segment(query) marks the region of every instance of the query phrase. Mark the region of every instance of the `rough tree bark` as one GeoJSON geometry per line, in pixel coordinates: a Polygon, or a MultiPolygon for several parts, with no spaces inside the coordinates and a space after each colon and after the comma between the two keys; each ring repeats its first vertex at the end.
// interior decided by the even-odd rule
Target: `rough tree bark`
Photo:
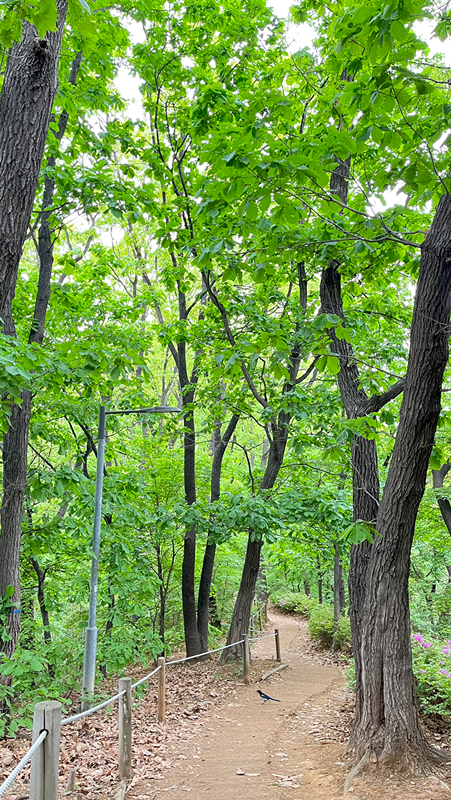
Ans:
{"type": "MultiPolygon", "coordinates": [[[[343,405],[348,419],[355,419],[383,407],[388,402],[402,392],[404,383],[400,380],[382,395],[369,398],[360,384],[359,370],[355,359],[352,345],[344,339],[338,339],[333,328],[329,332],[331,351],[339,357],[340,371],[338,375],[338,384],[343,405]]],[[[354,436],[351,446],[353,501],[353,519],[374,524],[378,514],[380,489],[376,441],[354,436]]],[[[349,614],[351,623],[356,682],[356,707],[354,724],[358,724],[363,702],[360,653],[361,645],[362,616],[366,586],[366,576],[372,544],[367,541],[351,546],[350,564],[348,580],[349,596],[349,614]]],[[[331,260],[321,276],[320,292],[322,313],[336,314],[345,323],[341,290],[340,261],[331,260]]],[[[350,163],[349,159],[338,164],[331,176],[330,188],[332,192],[338,195],[343,205],[347,204],[350,163]]]]}
{"type": "MultiPolygon", "coordinates": [[[[208,648],[209,614],[209,603],[216,547],[215,542],[207,542],[204,555],[198,595],[197,625],[202,647],[205,652],[208,648]]],[[[240,414],[233,414],[223,435],[221,435],[221,425],[217,427],[214,433],[214,450],[211,473],[210,498],[211,503],[219,500],[221,489],[221,476],[223,460],[227,447],[235,431],[240,418],[240,414]]]]}
{"type": "Polygon", "coordinates": [[[14,296],[19,264],[36,193],[52,108],[58,85],[58,67],[68,0],[57,0],[58,24],[56,32],[49,32],[44,39],[39,38],[36,29],[28,23],[24,23],[22,39],[14,44],[8,55],[0,99],[0,250],[2,256],[0,263],[0,317],[8,299],[14,296]]]}
{"type": "MultiPolygon", "coordinates": [[[[3,331],[14,338],[16,333],[12,310],[18,267],[27,225],[30,218],[52,105],[56,93],[59,57],[67,6],[65,0],[58,0],[58,32],[48,34],[47,40],[39,40],[40,55],[36,55],[36,30],[29,25],[24,25],[24,36],[18,51],[13,47],[9,57],[0,99],[0,124],[6,109],[38,130],[22,128],[22,135],[32,153],[20,155],[25,143],[20,142],[15,157],[19,174],[16,178],[16,197],[4,192],[3,181],[8,178],[3,160],[14,161],[0,134],[0,210],[6,199],[17,209],[17,218],[13,226],[9,210],[0,216],[0,242],[5,242],[5,248],[10,255],[5,260],[9,265],[4,273],[4,282],[0,294],[3,299],[3,331]],[[21,157],[29,169],[33,166],[37,169],[36,180],[29,176],[25,179],[21,174],[21,157]],[[22,218],[25,188],[32,196],[29,203],[28,193],[25,202],[29,210],[25,228],[22,218]],[[7,103],[1,104],[8,76],[7,103]],[[13,270],[12,251],[18,261],[13,270]],[[15,90],[17,109],[11,103],[15,90]],[[14,62],[9,75],[8,65],[11,58],[14,62]],[[20,56],[23,60],[19,65],[13,60],[20,56]],[[34,106],[31,112],[27,107],[30,103],[34,106]],[[20,74],[19,66],[23,70],[22,81],[20,74]],[[37,62],[41,65],[37,73],[37,62]],[[40,154],[38,159],[36,147],[40,154]]],[[[20,607],[20,546],[23,503],[27,476],[27,458],[29,427],[31,412],[31,392],[23,391],[20,404],[12,405],[8,428],[3,440],[3,495],[0,516],[1,529],[0,540],[0,597],[4,597],[7,585],[15,588],[11,601],[15,606],[20,607]]],[[[49,213],[45,210],[51,202],[54,190],[54,181],[47,177],[45,181],[43,207],[38,243],[39,279],[32,325],[28,342],[41,344],[43,339],[53,263],[53,250],[49,229],[49,213]]],[[[20,613],[10,613],[6,640],[0,643],[0,648],[9,658],[15,651],[20,629],[20,613]]],[[[56,137],[62,139],[67,123],[67,117],[63,112],[56,137]]],[[[76,71],[71,72],[74,84],[79,66],[79,61],[76,71]]],[[[16,130],[19,124],[16,120],[9,132],[16,130]]],[[[14,179],[11,171],[9,179],[14,179]]]]}
{"type": "Polygon", "coordinates": [[[414,771],[428,771],[431,760],[448,758],[429,746],[420,728],[414,694],[410,632],[408,585],[411,548],[418,509],[425,487],[428,465],[440,411],[442,379],[448,359],[449,324],[451,307],[451,195],[447,194],[440,199],[431,229],[422,247],[420,270],[412,321],[410,350],[399,424],[394,449],[378,514],[376,527],[379,533],[372,548],[367,573],[367,587],[362,623],[361,661],[362,666],[363,706],[358,725],[354,726],[350,743],[356,758],[363,762],[373,752],[383,764],[397,762],[414,771]]]}

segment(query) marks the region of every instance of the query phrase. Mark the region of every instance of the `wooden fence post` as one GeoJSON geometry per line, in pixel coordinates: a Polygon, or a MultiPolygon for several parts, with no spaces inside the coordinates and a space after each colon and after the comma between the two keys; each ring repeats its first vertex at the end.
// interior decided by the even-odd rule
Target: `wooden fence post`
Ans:
{"type": "Polygon", "coordinates": [[[120,698],[119,705],[119,775],[122,780],[131,780],[132,742],[132,715],[131,678],[126,677],[119,680],[119,692],[125,690],[125,694],[120,698]]]}
{"type": "Polygon", "coordinates": [[[262,609],[260,606],[259,613],[259,620],[260,630],[263,631],[263,620],[262,613],[262,609]]]}
{"type": "Polygon", "coordinates": [[[243,676],[245,685],[250,685],[250,659],[249,638],[249,634],[244,634],[243,637],[244,640],[243,645],[243,676]]]}
{"type": "Polygon", "coordinates": [[[264,607],[264,617],[266,623],[268,620],[268,604],[269,603],[265,602],[264,607]]]}
{"type": "Polygon", "coordinates": [[[30,800],[57,800],[58,792],[58,778],[61,720],[61,703],[54,701],[45,701],[35,704],[34,711],[32,742],[35,742],[43,730],[48,731],[47,736],[41,745],[32,757],[31,763],[30,786],[30,800]]]}
{"type": "Polygon", "coordinates": [[[160,723],[165,721],[165,657],[158,657],[158,665],[160,669],[158,673],[158,709],[157,718],[160,723]]]}
{"type": "Polygon", "coordinates": [[[276,655],[276,661],[281,662],[280,640],[279,630],[280,629],[275,629],[275,635],[276,655]]]}

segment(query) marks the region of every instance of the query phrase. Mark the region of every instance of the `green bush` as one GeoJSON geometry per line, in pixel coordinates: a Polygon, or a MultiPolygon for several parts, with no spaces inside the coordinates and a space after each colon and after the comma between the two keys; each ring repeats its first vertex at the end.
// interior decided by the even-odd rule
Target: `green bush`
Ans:
{"type": "Polygon", "coordinates": [[[342,649],[351,650],[352,646],[352,640],[351,627],[350,620],[348,616],[341,616],[339,622],[335,636],[335,641],[337,649],[342,649]]]}
{"type": "Polygon", "coordinates": [[[332,606],[324,604],[318,604],[316,608],[311,609],[308,626],[310,637],[324,647],[331,647],[333,642],[334,624],[334,615],[332,606]]]}
{"type": "Polygon", "coordinates": [[[313,640],[317,642],[323,647],[331,648],[335,640],[335,647],[338,649],[350,649],[351,645],[351,629],[349,617],[340,617],[340,618],[334,638],[334,615],[333,606],[324,604],[318,605],[311,607],[308,627],[310,636],[313,640]]]}
{"type": "Polygon", "coordinates": [[[416,679],[416,693],[422,709],[427,714],[437,714],[443,716],[451,715],[451,640],[447,641],[444,645],[436,641],[427,641],[419,634],[415,634],[412,649],[414,674],[416,679]]]}
{"type": "Polygon", "coordinates": [[[304,616],[309,619],[312,612],[315,609],[319,606],[318,600],[310,596],[305,596],[305,594],[297,604],[295,609],[296,613],[302,614],[304,616]]]}
{"type": "Polygon", "coordinates": [[[279,609],[279,610],[291,613],[295,612],[298,604],[306,597],[302,593],[288,592],[288,591],[283,593],[272,593],[269,599],[271,604],[279,609]]]}

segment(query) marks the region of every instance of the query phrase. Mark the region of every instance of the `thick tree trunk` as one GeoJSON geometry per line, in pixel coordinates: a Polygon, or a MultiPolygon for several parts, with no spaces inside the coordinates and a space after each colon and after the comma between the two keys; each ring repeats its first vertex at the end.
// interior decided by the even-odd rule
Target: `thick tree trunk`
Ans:
{"type": "Polygon", "coordinates": [[[20,556],[23,502],[27,478],[27,458],[28,436],[31,406],[31,392],[23,392],[21,407],[15,402],[12,407],[8,430],[3,439],[3,497],[0,515],[1,523],[0,550],[0,597],[5,597],[7,587],[14,587],[14,594],[10,597],[11,607],[8,616],[8,624],[7,628],[9,636],[5,641],[0,641],[0,649],[9,659],[15,651],[20,630],[20,556]]]}
{"type": "Polygon", "coordinates": [[[440,411],[442,379],[448,358],[449,321],[451,306],[451,195],[441,197],[431,230],[423,246],[419,276],[412,321],[410,350],[398,431],[377,520],[378,535],[372,549],[367,572],[367,587],[363,618],[361,650],[363,694],[363,705],[359,722],[354,728],[350,743],[358,760],[373,750],[384,763],[402,763],[414,770],[427,770],[429,758],[437,758],[439,754],[429,747],[420,729],[415,701],[410,635],[408,584],[411,548],[418,509],[425,487],[428,465],[440,411]]]}
{"type": "MultiPolygon", "coordinates": [[[[380,490],[376,441],[355,436],[351,446],[353,492],[353,521],[362,520],[374,525],[378,511],[380,490]]],[[[332,352],[338,356],[340,361],[340,371],[338,375],[338,382],[341,398],[348,418],[354,419],[367,413],[371,410],[377,410],[401,393],[404,384],[401,380],[383,395],[369,398],[360,386],[360,378],[352,347],[346,340],[337,338],[332,328],[329,333],[332,352]]],[[[351,623],[356,682],[356,708],[354,724],[358,725],[363,701],[361,674],[362,667],[360,658],[361,644],[362,616],[367,578],[367,570],[372,546],[367,540],[357,545],[352,545],[348,580],[349,598],[349,614],[351,623]]],[[[331,261],[322,276],[320,289],[322,313],[334,313],[344,321],[344,316],[341,293],[341,280],[338,261],[331,261]]],[[[346,202],[347,192],[343,186],[340,195],[342,201],[346,202]]],[[[347,184],[345,177],[341,176],[341,180],[347,184]]]]}
{"type": "MultiPolygon", "coordinates": [[[[210,594],[216,548],[216,543],[207,541],[204,556],[198,595],[197,625],[203,651],[208,650],[208,639],[210,604],[210,594]]],[[[220,499],[221,476],[223,460],[227,447],[236,428],[239,420],[239,414],[233,414],[223,436],[221,436],[221,425],[217,427],[212,438],[213,458],[211,476],[210,499],[212,503],[220,499]]]]}
{"type": "Polygon", "coordinates": [[[14,296],[19,264],[36,193],[52,108],[58,85],[58,68],[63,31],[67,9],[67,0],[57,0],[58,28],[56,32],[48,32],[45,39],[40,39],[35,28],[28,23],[24,23],[22,40],[14,44],[8,54],[4,78],[0,96],[0,251],[2,255],[0,263],[0,318],[8,300],[14,296]]]}
{"type": "MultiPolygon", "coordinates": [[[[12,337],[16,335],[12,312],[12,300],[14,296],[20,258],[33,205],[52,107],[58,84],[58,67],[67,6],[66,0],[58,0],[58,31],[48,34],[45,40],[38,39],[35,28],[25,23],[22,41],[14,45],[9,55],[0,98],[0,228],[0,248],[4,256],[0,266],[0,314],[4,321],[4,332],[12,337]]],[[[3,495],[0,516],[0,597],[5,597],[6,586],[13,586],[15,590],[11,600],[18,607],[9,615],[8,640],[0,643],[0,650],[10,657],[15,652],[20,628],[20,542],[23,502],[27,476],[27,458],[29,427],[31,412],[31,393],[26,391],[22,393],[22,405],[13,405],[8,430],[3,439],[3,495]]],[[[45,318],[50,292],[50,282],[53,257],[51,250],[43,245],[40,261],[39,283],[29,341],[41,343],[44,334],[45,318]]],[[[40,236],[45,234],[49,216],[41,222],[40,236]]],[[[66,117],[61,137],[67,123],[66,117]]]]}

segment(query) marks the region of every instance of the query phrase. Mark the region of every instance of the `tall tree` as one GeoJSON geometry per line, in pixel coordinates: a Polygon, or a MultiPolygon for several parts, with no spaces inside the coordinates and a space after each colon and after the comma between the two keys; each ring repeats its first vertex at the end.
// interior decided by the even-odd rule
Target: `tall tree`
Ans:
{"type": "MultiPolygon", "coordinates": [[[[56,31],[47,33],[46,38],[39,37],[35,28],[29,22],[24,22],[22,40],[14,44],[8,55],[4,79],[0,96],[0,247],[3,255],[0,267],[0,315],[3,319],[3,332],[12,337],[16,335],[12,309],[20,260],[35,197],[52,108],[58,85],[58,70],[63,32],[67,10],[67,0],[57,0],[58,18],[56,31]]],[[[20,604],[20,545],[22,512],[27,473],[27,452],[29,424],[31,409],[31,393],[26,391],[20,404],[13,404],[3,444],[3,494],[1,511],[0,558],[0,597],[5,597],[8,586],[15,588],[11,600],[18,612],[20,604]]],[[[43,327],[48,299],[49,275],[44,275],[35,309],[36,322],[30,334],[30,342],[42,340],[43,327]]],[[[8,656],[15,651],[20,625],[20,613],[11,613],[8,621],[6,641],[0,642],[0,647],[8,656]]]]}
{"type": "Polygon", "coordinates": [[[414,769],[429,769],[429,759],[450,760],[429,746],[420,728],[414,696],[414,681],[412,667],[408,591],[410,556],[416,517],[425,486],[428,466],[440,412],[442,380],[448,357],[449,322],[451,309],[451,194],[445,193],[440,200],[431,229],[424,242],[412,322],[410,351],[399,424],[393,453],[377,519],[376,527],[379,535],[372,549],[368,571],[368,582],[363,616],[361,657],[362,661],[363,706],[360,717],[354,727],[351,743],[357,755],[365,761],[371,752],[377,752],[381,761],[392,763],[401,760],[414,769]],[[382,753],[379,748],[382,725],[382,753]]]}

